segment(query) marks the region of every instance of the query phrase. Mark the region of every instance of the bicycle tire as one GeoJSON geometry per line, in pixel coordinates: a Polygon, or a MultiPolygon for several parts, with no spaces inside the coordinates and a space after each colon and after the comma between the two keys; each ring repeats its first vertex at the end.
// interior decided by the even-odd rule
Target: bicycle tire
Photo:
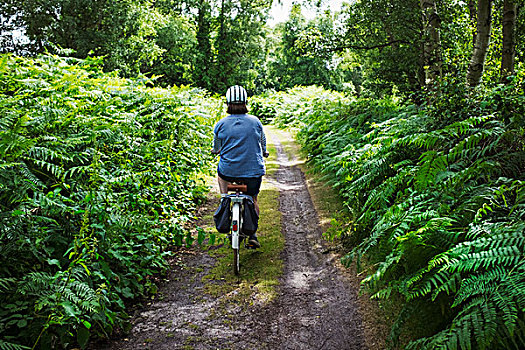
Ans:
{"type": "Polygon", "coordinates": [[[239,249],[233,249],[234,261],[233,267],[234,273],[235,275],[239,275],[240,271],[240,263],[239,249]]]}

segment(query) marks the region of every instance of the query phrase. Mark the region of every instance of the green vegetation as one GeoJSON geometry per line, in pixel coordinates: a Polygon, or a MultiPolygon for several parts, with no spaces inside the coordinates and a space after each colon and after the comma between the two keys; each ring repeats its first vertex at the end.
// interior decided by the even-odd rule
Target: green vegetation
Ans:
{"type": "MultiPolygon", "coordinates": [[[[403,306],[392,328],[390,345],[421,349],[522,348],[525,344],[524,310],[525,302],[523,181],[525,153],[523,114],[525,110],[523,57],[524,7],[521,1],[492,2],[487,0],[460,2],[373,1],[354,1],[332,18],[330,13],[318,16],[317,23],[333,21],[333,25],[295,25],[302,33],[293,37],[302,60],[340,51],[339,60],[345,83],[347,94],[324,89],[335,85],[318,82],[325,87],[294,87],[285,92],[268,91],[255,100],[254,113],[280,127],[293,128],[309,162],[324,175],[322,179],[336,187],[347,209],[347,218],[334,221],[339,231],[326,236],[340,236],[348,251],[344,259],[346,263],[367,261],[363,285],[377,298],[399,300],[403,306]],[[413,340],[399,344],[400,334],[407,335],[406,324],[427,324],[422,334],[407,332],[413,340]]],[[[297,61],[291,67],[291,74],[302,72],[297,61]]]]}
{"type": "Polygon", "coordinates": [[[452,348],[460,341],[474,346],[510,348],[521,343],[523,334],[522,321],[525,296],[525,261],[523,254],[525,246],[523,190],[523,163],[525,159],[523,131],[525,72],[520,71],[512,84],[476,92],[458,91],[458,84],[450,84],[450,91],[443,87],[441,102],[425,108],[406,105],[393,99],[373,100],[355,100],[318,88],[297,88],[274,95],[268,104],[278,106],[274,124],[299,126],[298,139],[312,164],[325,174],[323,179],[337,188],[346,205],[350,221],[339,234],[350,250],[344,259],[347,264],[366,255],[373,265],[368,265],[367,276],[363,282],[376,298],[402,297],[406,302],[393,329],[392,341],[396,341],[404,321],[413,317],[443,319],[435,333],[411,343],[408,348],[433,348],[442,345],[452,348]],[[504,99],[506,103],[493,103],[504,99]]]}
{"type": "Polygon", "coordinates": [[[0,6],[0,53],[11,52],[19,55],[36,54],[46,52],[70,55],[77,58],[85,58],[92,55],[105,57],[104,66],[106,71],[118,70],[121,76],[133,77],[140,73],[151,77],[157,75],[157,82],[163,85],[193,84],[211,91],[223,93],[229,85],[242,84],[251,91],[257,90],[255,83],[267,54],[264,41],[267,30],[264,25],[271,2],[266,0],[220,0],[187,1],[181,0],[124,0],[114,1],[92,0],[4,0],[0,6]],[[22,30],[27,36],[27,43],[16,38],[16,30],[22,30]]]}
{"type": "Polygon", "coordinates": [[[0,244],[2,263],[0,270],[0,332],[3,338],[2,348],[17,348],[8,342],[48,348],[78,343],[84,347],[90,334],[108,336],[114,328],[126,328],[125,301],[156,291],[155,285],[147,277],[164,270],[171,246],[183,244],[187,234],[183,228],[208,189],[197,180],[199,173],[209,169],[211,162],[209,153],[210,129],[223,107],[200,90],[185,88],[160,89],[145,87],[153,82],[144,78],[129,80],[101,72],[100,60],[77,60],[45,56],[30,60],[3,55],[0,59],[0,244]]]}
{"type": "MultiPolygon", "coordinates": [[[[119,0],[4,0],[0,8],[0,349],[85,347],[90,336],[108,337],[114,329],[127,329],[125,303],[156,291],[151,275],[164,271],[171,246],[204,241],[204,229],[194,238],[184,228],[208,190],[200,175],[210,169],[211,128],[225,106],[206,91],[223,94],[229,85],[243,84],[250,92],[250,109],[266,123],[291,130],[298,138],[307,161],[322,174],[321,180],[335,187],[346,208],[346,218],[337,217],[327,237],[340,237],[347,250],[345,263],[366,261],[364,286],[377,298],[401,301],[402,309],[392,329],[391,345],[418,349],[525,348],[524,167],[525,4],[523,0],[471,0],[465,1],[365,0],[350,1],[337,13],[321,10],[322,1],[307,1],[318,13],[311,21],[305,18],[299,5],[293,6],[288,20],[271,28],[266,23],[271,0],[119,0]],[[406,319],[429,326],[420,334],[406,333],[406,319]]],[[[261,235],[269,251],[244,254],[241,288],[256,285],[270,297],[282,267],[278,255],[283,246],[278,224],[263,221],[279,215],[263,211],[261,235]]],[[[220,262],[208,277],[211,294],[240,288],[229,267],[229,248],[216,250],[220,262]]],[[[275,210],[276,189],[265,187],[261,196],[263,210],[275,210]]],[[[269,161],[269,173],[277,167],[269,161]]]]}

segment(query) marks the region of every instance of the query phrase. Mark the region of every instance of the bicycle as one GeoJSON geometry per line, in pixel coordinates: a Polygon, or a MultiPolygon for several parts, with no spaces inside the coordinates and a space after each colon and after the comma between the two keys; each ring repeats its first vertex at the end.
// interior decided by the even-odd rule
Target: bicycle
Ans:
{"type": "Polygon", "coordinates": [[[231,242],[233,253],[233,266],[234,274],[237,275],[240,273],[240,244],[243,240],[246,249],[255,249],[245,243],[247,242],[248,236],[242,232],[243,217],[242,215],[245,198],[246,199],[252,200],[252,197],[242,193],[247,191],[247,184],[228,184],[227,188],[228,192],[235,192],[235,194],[228,194],[225,196],[230,198],[232,205],[231,211],[232,215],[231,228],[231,242]]]}

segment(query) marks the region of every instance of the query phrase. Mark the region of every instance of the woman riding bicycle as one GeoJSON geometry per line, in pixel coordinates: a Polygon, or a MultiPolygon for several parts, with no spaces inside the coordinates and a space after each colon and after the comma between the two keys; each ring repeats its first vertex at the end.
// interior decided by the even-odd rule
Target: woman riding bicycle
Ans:
{"type": "MultiPolygon", "coordinates": [[[[229,88],[226,93],[227,109],[228,116],[224,117],[215,125],[214,132],[213,153],[221,155],[218,165],[218,181],[221,194],[228,194],[227,185],[233,182],[243,183],[247,185],[247,190],[246,194],[252,196],[257,214],[259,214],[257,199],[265,169],[263,156],[267,156],[266,140],[262,124],[257,117],[247,114],[247,93],[243,87],[236,85],[229,88]]],[[[261,247],[255,233],[248,238],[248,244],[257,248],[261,247]]]]}

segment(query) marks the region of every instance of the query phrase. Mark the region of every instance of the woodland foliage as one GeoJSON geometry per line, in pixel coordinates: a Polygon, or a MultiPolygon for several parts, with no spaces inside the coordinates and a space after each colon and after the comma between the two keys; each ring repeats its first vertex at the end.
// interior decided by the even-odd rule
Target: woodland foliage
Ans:
{"type": "Polygon", "coordinates": [[[250,94],[251,111],[264,121],[295,129],[308,159],[339,192],[349,211],[337,234],[347,245],[346,262],[366,260],[364,285],[377,297],[404,305],[392,329],[391,344],[396,345],[401,333],[415,323],[429,325],[407,347],[419,349],[525,348],[524,167],[525,4],[523,0],[474,1],[360,0],[347,2],[338,13],[321,11],[322,1],[306,1],[318,11],[315,19],[307,20],[299,5],[293,6],[288,20],[271,28],[266,23],[271,0],[119,0],[6,0],[0,3],[0,54],[0,75],[0,349],[85,347],[91,335],[107,336],[115,329],[126,329],[125,302],[156,291],[150,276],[163,270],[172,247],[193,241],[184,226],[207,190],[197,176],[209,167],[210,128],[220,115],[220,102],[199,88],[223,94],[229,85],[243,84],[250,94]],[[55,57],[44,52],[58,52],[70,58],[55,57]],[[198,86],[158,88],[181,85],[198,86]]]}
{"type": "Polygon", "coordinates": [[[67,52],[74,57],[83,59],[89,56],[105,56],[104,71],[118,70],[120,76],[133,77],[139,74],[157,77],[156,82],[165,86],[171,85],[194,84],[209,91],[222,93],[230,85],[241,84],[251,91],[255,90],[254,80],[258,77],[267,53],[265,39],[268,28],[264,28],[271,2],[267,0],[188,0],[121,0],[117,1],[97,0],[6,0],[0,3],[0,53],[10,52],[18,55],[31,56],[39,53],[50,52],[63,55],[67,52]]]}
{"type": "Polygon", "coordinates": [[[443,80],[440,99],[425,108],[403,103],[394,97],[378,100],[353,98],[317,87],[295,88],[285,93],[270,94],[257,102],[256,114],[276,116],[272,123],[282,127],[295,127],[298,131],[297,136],[308,159],[324,176],[323,180],[337,188],[348,210],[348,219],[339,223],[339,235],[348,249],[344,263],[356,262],[367,269],[362,284],[375,298],[401,301],[403,307],[392,329],[391,345],[396,345],[400,334],[418,322],[430,326],[416,336],[407,349],[521,349],[525,344],[525,224],[525,167],[524,117],[525,113],[525,71],[521,69],[510,84],[472,91],[462,88],[464,81],[443,80]]]}
{"type": "Polygon", "coordinates": [[[165,270],[172,247],[192,242],[191,233],[184,227],[208,190],[198,175],[209,169],[211,159],[208,151],[212,126],[220,114],[218,102],[199,89],[173,87],[169,89],[152,88],[152,81],[146,78],[123,79],[114,74],[102,73],[100,59],[82,60],[49,56],[27,59],[2,54],[0,58],[0,226],[0,349],[17,349],[34,346],[45,349],[86,345],[91,334],[106,337],[115,329],[127,328],[126,301],[156,292],[151,276],[165,270]]]}

